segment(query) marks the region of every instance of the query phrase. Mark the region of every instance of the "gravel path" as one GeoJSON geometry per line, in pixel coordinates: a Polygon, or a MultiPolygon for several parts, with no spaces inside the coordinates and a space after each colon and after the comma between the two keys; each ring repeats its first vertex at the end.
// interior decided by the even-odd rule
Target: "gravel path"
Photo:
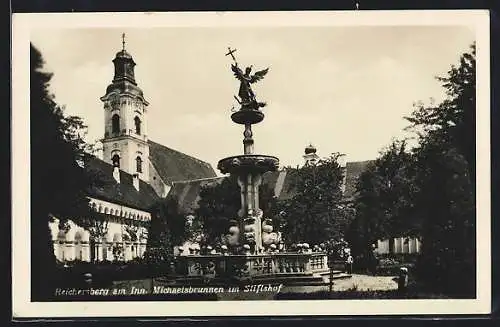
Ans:
{"type": "Polygon", "coordinates": [[[397,283],[392,276],[379,276],[361,275],[353,274],[352,278],[340,280],[335,280],[333,289],[336,291],[342,291],[351,289],[355,288],[360,291],[375,290],[392,290],[397,289],[397,283]]]}
{"type": "MultiPolygon", "coordinates": [[[[334,280],[333,291],[345,291],[349,290],[366,291],[370,290],[372,291],[393,290],[397,289],[397,283],[392,276],[377,276],[353,274],[351,278],[341,279],[334,280]]],[[[276,293],[272,291],[267,292],[263,291],[255,292],[251,291],[249,292],[234,292],[236,293],[227,292],[221,293],[217,295],[220,300],[272,300],[276,293]]],[[[280,289],[280,293],[309,293],[329,290],[329,285],[325,285],[323,286],[282,286],[280,289]]],[[[139,288],[151,289],[151,280],[140,280],[136,281],[132,281],[118,282],[113,286],[118,287],[130,288],[133,286],[139,288]]],[[[155,285],[161,285],[161,282],[155,281],[155,285]]],[[[272,283],[273,288],[280,285],[278,284],[272,283]]]]}
{"type": "MultiPolygon", "coordinates": [[[[359,291],[378,290],[378,291],[387,290],[393,290],[397,289],[397,283],[392,276],[379,276],[363,275],[353,274],[351,278],[334,280],[333,291],[343,291],[355,289],[359,291]]],[[[284,287],[282,293],[294,292],[301,293],[308,293],[320,291],[328,291],[330,286],[326,285],[324,286],[296,286],[284,287]]]]}

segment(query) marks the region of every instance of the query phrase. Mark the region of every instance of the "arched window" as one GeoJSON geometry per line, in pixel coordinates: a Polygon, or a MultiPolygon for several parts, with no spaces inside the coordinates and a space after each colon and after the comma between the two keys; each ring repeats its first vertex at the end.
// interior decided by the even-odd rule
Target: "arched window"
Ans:
{"type": "Polygon", "coordinates": [[[135,125],[135,133],[139,135],[141,134],[141,122],[140,118],[136,116],[134,119],[135,125]]]}
{"type": "Polygon", "coordinates": [[[112,159],[112,163],[114,167],[120,167],[120,158],[118,154],[114,154],[116,155],[113,155],[112,159]]]}
{"type": "Polygon", "coordinates": [[[112,133],[115,134],[119,134],[120,132],[120,118],[118,114],[116,114],[112,116],[112,133]]]}
{"type": "Polygon", "coordinates": [[[138,173],[142,173],[142,159],[138,156],[136,159],[136,170],[138,173]]]}

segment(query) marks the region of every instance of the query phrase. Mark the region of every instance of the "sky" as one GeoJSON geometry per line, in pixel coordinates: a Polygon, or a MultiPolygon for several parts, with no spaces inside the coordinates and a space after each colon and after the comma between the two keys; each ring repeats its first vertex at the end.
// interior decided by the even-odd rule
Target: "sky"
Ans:
{"type": "Polygon", "coordinates": [[[444,92],[435,76],[445,74],[474,40],[474,31],[464,26],[329,26],[324,27],[177,27],[138,29],[89,28],[71,29],[38,29],[31,32],[31,41],[41,52],[46,62],[46,70],[53,73],[51,89],[60,105],[66,105],[66,114],[82,116],[88,126],[87,141],[92,142],[102,138],[104,133],[104,109],[100,99],[113,77],[112,59],[122,46],[121,33],[126,33],[126,48],[136,62],[135,72],[136,80],[150,104],[147,119],[149,139],[211,163],[215,169],[220,158],[243,153],[243,126],[232,123],[230,116],[239,85],[230,69],[231,59],[226,54],[228,46],[238,49],[235,54],[240,66],[252,66],[257,70],[269,67],[269,72],[263,80],[252,86],[258,100],[267,102],[264,121],[253,127],[256,153],[278,156],[282,166],[303,164],[304,147],[311,143],[317,147],[320,157],[336,152],[344,153],[346,161],[373,160],[392,140],[409,135],[402,130],[409,124],[402,118],[412,113],[414,101],[442,100],[444,92]]]}

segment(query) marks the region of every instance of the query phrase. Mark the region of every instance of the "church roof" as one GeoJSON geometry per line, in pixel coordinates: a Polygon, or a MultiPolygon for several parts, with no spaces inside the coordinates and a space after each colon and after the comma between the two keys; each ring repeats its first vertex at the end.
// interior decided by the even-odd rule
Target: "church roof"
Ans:
{"type": "Polygon", "coordinates": [[[188,181],[178,182],[174,182],[168,196],[174,198],[180,206],[180,210],[185,213],[193,213],[197,206],[199,199],[199,195],[202,187],[209,185],[214,185],[219,183],[223,181],[227,176],[223,176],[221,177],[217,177],[202,179],[188,181]]]}
{"type": "MultiPolygon", "coordinates": [[[[211,178],[189,181],[177,182],[173,184],[168,196],[176,199],[180,206],[181,211],[185,213],[193,213],[197,206],[199,199],[199,195],[202,187],[208,185],[213,185],[222,181],[226,176],[221,177],[211,178]]],[[[261,187],[267,187],[273,189],[276,197],[280,200],[286,200],[292,198],[296,193],[294,187],[296,176],[295,170],[291,169],[285,169],[278,171],[264,173],[261,187]]],[[[362,172],[366,169],[368,165],[371,161],[362,161],[360,162],[348,162],[346,166],[346,173],[344,199],[347,201],[351,201],[355,193],[357,180],[362,172]]]]}
{"type": "Polygon", "coordinates": [[[85,167],[95,178],[88,190],[88,196],[114,203],[141,210],[149,211],[152,206],[159,198],[153,188],[147,183],[141,180],[139,182],[139,191],[137,191],[133,185],[133,176],[121,170],[120,171],[120,183],[117,183],[113,176],[113,166],[97,158],[93,157],[86,160],[85,167]]]}
{"type": "Polygon", "coordinates": [[[373,160],[366,160],[368,161],[347,162],[346,165],[345,186],[344,197],[346,200],[350,200],[354,197],[356,192],[356,188],[359,176],[367,169],[369,164],[373,162],[373,160]]]}
{"type": "Polygon", "coordinates": [[[173,149],[167,147],[152,141],[148,141],[150,149],[150,160],[157,172],[165,183],[170,183],[178,181],[184,181],[201,179],[206,178],[213,178],[217,176],[212,166],[208,163],[173,149]]]}

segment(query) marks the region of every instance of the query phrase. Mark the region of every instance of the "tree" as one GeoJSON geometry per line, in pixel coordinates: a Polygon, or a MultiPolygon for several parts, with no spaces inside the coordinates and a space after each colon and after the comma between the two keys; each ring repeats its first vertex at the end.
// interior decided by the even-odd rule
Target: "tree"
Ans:
{"type": "Polygon", "coordinates": [[[413,155],[407,149],[406,141],[394,141],[360,176],[356,187],[357,195],[354,205],[356,213],[349,230],[349,238],[354,256],[370,256],[373,244],[380,239],[389,239],[389,250],[392,252],[394,246],[392,240],[398,236],[416,236],[420,235],[419,221],[413,213],[413,199],[417,190],[414,182],[416,171],[413,155]]]}
{"type": "Polygon", "coordinates": [[[475,162],[476,130],[475,126],[476,110],[476,55],[475,42],[470,47],[470,52],[462,53],[459,66],[452,65],[446,76],[437,77],[446,91],[447,98],[442,102],[437,105],[432,104],[428,105],[420,102],[415,105],[415,109],[409,117],[404,117],[412,124],[407,128],[414,131],[419,135],[421,139],[425,139],[431,135],[434,140],[439,140],[454,147],[462,154],[468,165],[468,176],[475,176],[475,162]]]}
{"type": "Polygon", "coordinates": [[[414,150],[417,158],[418,174],[417,183],[419,191],[415,204],[416,213],[423,217],[422,236],[423,241],[422,252],[417,271],[422,281],[435,289],[458,295],[472,296],[475,292],[476,271],[475,206],[475,114],[476,109],[475,88],[475,46],[473,43],[469,53],[462,54],[459,66],[452,66],[446,77],[438,77],[446,91],[447,98],[437,105],[419,105],[408,119],[411,129],[419,133],[419,147],[414,150]]]}
{"type": "MultiPolygon", "coordinates": [[[[195,219],[194,224],[198,226],[203,232],[204,242],[213,245],[222,242],[221,236],[228,233],[231,220],[238,220],[237,215],[238,211],[241,207],[241,194],[236,176],[230,176],[222,180],[219,184],[203,186],[200,192],[200,199],[198,203],[198,207],[195,211],[195,219]]],[[[276,207],[274,193],[267,185],[263,184],[259,187],[259,204],[263,212],[264,217],[273,217],[276,207]]]]}
{"type": "Polygon", "coordinates": [[[163,261],[167,258],[173,256],[173,246],[182,244],[188,238],[187,231],[188,231],[185,217],[180,210],[178,203],[174,198],[169,197],[169,198],[159,200],[152,208],[152,217],[150,226],[148,233],[148,242],[146,258],[150,261],[163,261]]]}
{"type": "Polygon", "coordinates": [[[438,77],[446,91],[447,98],[439,104],[417,104],[413,113],[407,119],[411,124],[408,128],[417,134],[419,144],[410,153],[393,144],[360,178],[358,189],[359,195],[356,201],[356,218],[351,226],[350,237],[359,241],[355,250],[370,253],[370,244],[380,238],[404,235],[418,236],[422,241],[422,253],[418,262],[416,271],[420,280],[433,289],[457,295],[473,296],[475,289],[475,185],[475,46],[471,45],[471,52],[462,54],[459,67],[453,66],[446,77],[438,77]]]}
{"type": "Polygon", "coordinates": [[[418,173],[417,184],[420,190],[415,200],[415,209],[417,214],[424,218],[421,232],[422,242],[422,255],[418,263],[417,272],[421,280],[434,289],[461,296],[471,296],[475,294],[476,268],[475,209],[472,182],[468,175],[469,167],[466,159],[458,150],[446,144],[430,139],[418,149],[418,160],[420,169],[418,173]]]}
{"type": "Polygon", "coordinates": [[[44,62],[41,54],[34,46],[30,44],[30,106],[31,182],[31,242],[32,274],[43,278],[34,278],[32,282],[32,298],[42,298],[53,293],[53,285],[55,281],[49,277],[54,274],[55,260],[48,224],[52,217],[56,217],[63,223],[69,217],[85,217],[89,214],[88,200],[85,192],[88,181],[88,177],[82,167],[76,161],[84,155],[84,144],[80,133],[86,128],[79,118],[70,116],[64,117],[63,108],[56,104],[54,95],[49,92],[49,87],[52,74],[43,71],[44,62]]]}
{"type": "Polygon", "coordinates": [[[283,224],[282,229],[284,241],[289,244],[302,242],[317,243],[326,242],[333,239],[339,240],[343,237],[350,218],[350,210],[342,202],[342,191],[341,186],[343,179],[343,170],[337,161],[341,155],[337,153],[327,158],[319,160],[316,164],[310,164],[300,168],[289,168],[290,175],[294,177],[293,187],[296,193],[292,198],[278,203],[278,208],[283,224]]]}

